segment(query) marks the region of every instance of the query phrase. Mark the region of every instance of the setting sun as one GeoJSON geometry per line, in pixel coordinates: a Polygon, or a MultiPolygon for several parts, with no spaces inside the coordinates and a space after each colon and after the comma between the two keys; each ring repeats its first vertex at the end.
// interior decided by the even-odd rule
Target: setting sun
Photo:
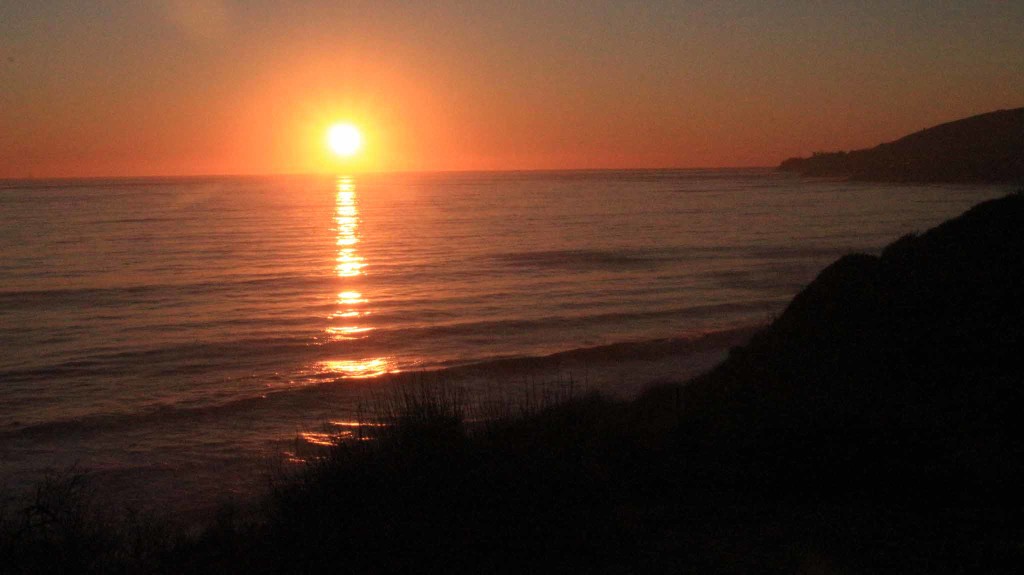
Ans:
{"type": "Polygon", "coordinates": [[[334,154],[344,157],[348,157],[352,156],[358,152],[362,145],[362,138],[358,129],[354,126],[350,124],[335,124],[330,127],[327,134],[327,144],[334,154]]]}

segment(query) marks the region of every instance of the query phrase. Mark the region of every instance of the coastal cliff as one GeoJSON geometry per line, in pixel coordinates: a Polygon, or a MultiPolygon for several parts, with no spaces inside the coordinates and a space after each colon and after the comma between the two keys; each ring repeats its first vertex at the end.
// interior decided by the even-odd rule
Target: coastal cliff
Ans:
{"type": "Polygon", "coordinates": [[[977,115],[932,127],[868,149],[820,153],[816,153],[808,158],[790,158],[780,164],[779,169],[807,176],[830,177],[847,177],[855,180],[905,182],[1024,182],[1024,107],[977,115]]]}
{"type": "Polygon", "coordinates": [[[713,371],[685,387],[688,436],[700,437],[737,460],[726,466],[746,475],[754,467],[794,485],[802,483],[834,493],[857,490],[900,500],[919,499],[931,506],[947,501],[994,497],[1010,482],[1024,479],[1024,460],[1019,446],[1024,436],[1019,417],[1024,410],[1023,363],[1019,352],[1024,344],[1024,279],[1024,195],[1020,193],[984,203],[920,236],[907,236],[889,245],[880,256],[848,254],[825,269],[805,290],[798,294],[779,318],[713,371]]]}

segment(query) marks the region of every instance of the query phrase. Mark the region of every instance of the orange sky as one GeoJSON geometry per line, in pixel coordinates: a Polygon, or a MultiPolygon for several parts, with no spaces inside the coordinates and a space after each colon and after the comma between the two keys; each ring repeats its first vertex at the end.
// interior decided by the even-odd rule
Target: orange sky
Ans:
{"type": "Polygon", "coordinates": [[[993,109],[1024,106],[1024,4],[1007,2],[965,7],[937,2],[795,3],[769,9],[756,2],[430,2],[301,2],[202,0],[142,0],[130,3],[40,1],[0,3],[0,177],[100,176],[418,170],[756,166],[819,150],[870,146],[934,124],[993,109]],[[359,158],[344,166],[329,157],[323,138],[328,124],[347,120],[362,128],[366,145],[359,158]]]}

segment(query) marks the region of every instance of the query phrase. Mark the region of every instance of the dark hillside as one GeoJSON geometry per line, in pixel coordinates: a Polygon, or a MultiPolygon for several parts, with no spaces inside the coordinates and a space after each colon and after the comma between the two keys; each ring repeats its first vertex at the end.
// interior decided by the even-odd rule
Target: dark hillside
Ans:
{"type": "Polygon", "coordinates": [[[1024,107],[987,113],[939,125],[911,134],[900,139],[871,148],[846,152],[818,153],[809,158],[790,158],[781,163],[779,169],[810,176],[850,177],[857,180],[907,182],[945,182],[1024,181],[1024,107]]]}
{"type": "Polygon", "coordinates": [[[721,366],[686,389],[689,432],[704,437],[718,447],[733,445],[736,454],[769,453],[772,462],[760,462],[790,484],[829,491],[855,489],[928,503],[1004,495],[1024,477],[1024,212],[1024,196],[1019,194],[982,204],[918,237],[906,237],[890,245],[881,256],[849,255],[834,263],[792,301],[785,313],[743,348],[735,349],[721,366]]]}

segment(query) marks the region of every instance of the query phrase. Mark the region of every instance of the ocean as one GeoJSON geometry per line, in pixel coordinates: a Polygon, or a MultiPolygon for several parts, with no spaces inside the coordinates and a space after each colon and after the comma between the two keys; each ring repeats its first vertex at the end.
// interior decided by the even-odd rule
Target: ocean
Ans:
{"type": "Polygon", "coordinates": [[[85,469],[110,491],[137,505],[194,503],[250,493],[261,485],[269,462],[301,460],[302,447],[354,422],[368,400],[398,374],[439,372],[466,389],[512,390],[542,382],[561,382],[628,398],[653,381],[682,380],[710,367],[757,328],[782,312],[788,300],[837,257],[851,251],[875,253],[902,235],[926,230],[979,202],[1011,191],[1007,186],[873,184],[807,179],[763,169],[388,174],[382,175],[107,179],[0,182],[0,486],[15,491],[31,485],[48,469],[85,469]]]}

